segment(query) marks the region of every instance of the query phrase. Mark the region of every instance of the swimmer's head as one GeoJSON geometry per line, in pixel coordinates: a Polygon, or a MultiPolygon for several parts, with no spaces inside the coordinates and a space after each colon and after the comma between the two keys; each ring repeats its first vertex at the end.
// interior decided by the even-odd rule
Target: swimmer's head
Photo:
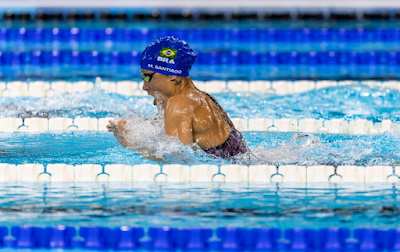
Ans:
{"type": "Polygon", "coordinates": [[[196,55],[186,42],[177,38],[170,36],[166,36],[159,39],[154,42],[147,47],[142,54],[140,64],[140,68],[152,71],[166,75],[181,76],[185,77],[189,76],[189,72],[192,66],[196,60],[196,55]]]}

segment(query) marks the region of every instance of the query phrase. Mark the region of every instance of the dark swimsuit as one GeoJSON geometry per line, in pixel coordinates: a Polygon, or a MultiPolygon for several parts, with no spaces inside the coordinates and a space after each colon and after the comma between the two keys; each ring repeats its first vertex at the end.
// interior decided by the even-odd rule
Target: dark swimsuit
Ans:
{"type": "Polygon", "coordinates": [[[222,144],[216,147],[211,148],[203,150],[208,154],[210,154],[224,159],[228,159],[238,154],[247,152],[248,148],[241,134],[234,126],[227,116],[223,109],[220,105],[215,99],[215,98],[210,95],[205,93],[214,103],[220,112],[224,119],[228,124],[230,126],[231,132],[227,140],[222,144]]]}

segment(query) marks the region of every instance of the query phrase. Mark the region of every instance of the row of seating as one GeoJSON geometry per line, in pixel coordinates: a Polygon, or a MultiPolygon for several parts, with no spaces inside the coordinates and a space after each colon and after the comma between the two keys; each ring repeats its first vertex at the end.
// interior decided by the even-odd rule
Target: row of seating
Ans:
{"type": "Polygon", "coordinates": [[[132,22],[148,21],[152,22],[157,21],[161,22],[182,21],[201,21],[199,22],[209,21],[213,22],[218,21],[232,21],[236,23],[238,21],[262,21],[266,22],[275,21],[292,22],[296,19],[296,23],[304,21],[315,21],[319,24],[324,21],[350,21],[357,22],[357,25],[364,25],[357,21],[395,21],[400,19],[400,14],[396,8],[378,9],[373,9],[365,8],[340,10],[328,9],[300,9],[293,8],[287,9],[268,9],[258,8],[252,11],[246,8],[235,11],[228,9],[221,11],[191,8],[184,9],[186,10],[165,8],[147,10],[140,12],[119,9],[111,11],[93,11],[72,9],[60,11],[49,11],[40,9],[36,11],[29,10],[26,12],[19,12],[21,10],[5,9],[0,12],[0,16],[2,20],[7,22],[14,21],[22,21],[24,25],[28,21],[38,21],[43,26],[43,21],[56,22],[70,22],[81,21],[102,23],[117,20],[125,25],[132,22]]]}
{"type": "MultiPolygon", "coordinates": [[[[400,123],[394,123],[390,120],[382,120],[382,122],[374,123],[365,119],[358,119],[351,121],[347,121],[340,119],[320,120],[312,118],[300,119],[301,120],[287,118],[277,119],[258,118],[252,119],[231,118],[232,122],[239,131],[258,131],[281,132],[325,133],[338,134],[354,134],[358,135],[377,134],[387,132],[391,133],[400,132],[400,123]]],[[[26,118],[0,118],[0,132],[29,132],[33,133],[37,132],[68,131],[106,131],[106,125],[109,124],[109,120],[115,120],[111,117],[107,118],[79,117],[75,118],[42,118],[38,117],[26,118]]]]}
{"type": "MultiPolygon", "coordinates": [[[[203,91],[213,94],[234,92],[267,93],[283,95],[308,92],[313,90],[350,85],[365,85],[400,90],[400,81],[333,81],[329,80],[321,81],[290,81],[286,80],[278,81],[202,81],[193,80],[196,87],[203,91]]],[[[17,97],[21,96],[26,97],[40,97],[51,96],[58,94],[80,92],[88,91],[95,88],[94,82],[88,81],[78,81],[74,82],[62,81],[52,81],[54,82],[38,81],[27,82],[19,81],[12,81],[8,82],[0,82],[0,97],[17,97]]],[[[148,93],[142,90],[142,82],[130,81],[102,81],[96,87],[112,93],[129,96],[144,96],[148,93]]]]}
{"type": "Polygon", "coordinates": [[[336,183],[364,183],[385,182],[396,183],[400,182],[400,166],[369,166],[365,167],[361,166],[340,166],[336,167],[327,165],[304,166],[294,165],[281,165],[277,167],[273,165],[254,165],[250,166],[238,165],[224,165],[220,166],[207,164],[190,166],[177,164],[170,164],[161,166],[150,164],[127,165],[119,164],[100,165],[96,164],[69,165],[67,164],[46,164],[46,170],[43,164],[22,164],[18,165],[2,163],[0,165],[0,181],[42,182],[46,181],[53,182],[87,182],[91,181],[112,182],[221,182],[273,183],[278,182],[305,183],[331,182],[336,183]]]}
{"type": "MultiPolygon", "coordinates": [[[[230,52],[197,52],[197,65],[228,65],[232,66],[241,65],[308,65],[306,66],[333,65],[372,66],[376,65],[389,66],[396,66],[400,65],[400,52],[390,51],[375,51],[363,52],[343,51],[337,52],[333,51],[323,52],[274,52],[262,53],[254,51],[249,52],[228,51],[230,52]]],[[[36,51],[26,52],[13,50],[15,51],[0,52],[0,65],[12,66],[23,65],[88,65],[92,66],[103,65],[136,65],[140,62],[141,52],[136,51],[126,52],[117,52],[119,51],[108,52],[90,51],[92,52],[68,51],[36,51]]]]}
{"type": "Polygon", "coordinates": [[[10,235],[7,227],[0,227],[0,233],[1,247],[27,249],[45,248],[50,249],[80,249],[102,251],[108,249],[130,251],[139,249],[143,251],[267,251],[292,251],[305,252],[322,251],[326,252],[343,251],[397,251],[400,244],[400,229],[383,229],[361,228],[354,229],[333,227],[317,229],[311,228],[287,228],[283,230],[276,228],[252,228],[220,227],[215,229],[207,228],[186,228],[152,227],[148,228],[125,226],[111,228],[95,226],[75,228],[61,225],[50,227],[38,227],[26,225],[10,227],[10,235]]]}
{"type": "Polygon", "coordinates": [[[58,28],[45,29],[41,28],[31,29],[22,27],[9,29],[5,28],[0,28],[0,41],[21,41],[38,42],[73,41],[86,42],[109,41],[137,41],[150,42],[164,36],[174,36],[188,41],[205,42],[243,42],[247,43],[268,42],[280,42],[284,43],[301,42],[331,42],[338,41],[342,43],[355,42],[398,42],[400,35],[400,29],[328,29],[310,29],[308,28],[298,29],[200,29],[116,29],[111,27],[100,29],[84,29],[73,27],[68,29],[58,28]]]}

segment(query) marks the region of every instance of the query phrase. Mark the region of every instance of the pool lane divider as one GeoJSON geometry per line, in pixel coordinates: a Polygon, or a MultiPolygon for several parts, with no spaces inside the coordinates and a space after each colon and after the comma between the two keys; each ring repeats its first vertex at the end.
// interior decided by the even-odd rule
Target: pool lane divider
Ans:
{"type": "Polygon", "coordinates": [[[328,165],[303,166],[299,165],[282,165],[278,166],[270,165],[220,165],[222,166],[204,164],[196,165],[167,164],[162,166],[153,164],[139,164],[135,165],[113,164],[104,165],[94,164],[71,165],[67,164],[16,164],[0,163],[0,182],[129,182],[135,184],[142,182],[167,182],[188,184],[209,182],[228,183],[267,184],[276,183],[366,183],[400,183],[400,166],[355,166],[345,165],[336,167],[328,165]]]}
{"type": "MultiPolygon", "coordinates": [[[[297,81],[284,80],[274,81],[236,81],[238,80],[226,81],[215,80],[207,81],[200,81],[194,80],[195,85],[201,90],[213,94],[242,92],[243,93],[267,93],[279,95],[284,95],[308,92],[315,90],[340,86],[355,85],[364,85],[376,87],[389,88],[395,90],[400,90],[400,81],[376,81],[372,80],[358,81],[347,80],[341,81],[326,80],[316,81],[303,80],[297,81]]],[[[58,94],[84,92],[97,88],[105,90],[112,93],[129,96],[144,96],[148,94],[142,90],[142,82],[130,81],[120,81],[116,82],[108,81],[103,81],[99,83],[95,83],[90,81],[78,81],[74,82],[62,81],[55,81],[51,82],[41,81],[26,82],[20,81],[13,81],[9,82],[0,82],[0,97],[49,97],[58,94]]]]}
{"type": "Polygon", "coordinates": [[[251,228],[222,227],[214,229],[208,228],[187,228],[153,227],[147,228],[124,226],[112,228],[106,227],[83,227],[77,228],[61,225],[52,227],[18,226],[11,227],[9,231],[7,227],[0,227],[1,248],[28,249],[73,249],[96,250],[130,250],[171,251],[295,251],[299,252],[314,251],[334,252],[343,251],[361,251],[365,252],[382,251],[397,251],[400,246],[400,228],[394,229],[384,229],[363,228],[353,229],[332,227],[319,229],[305,228],[292,228],[284,229],[261,227],[263,228],[251,228]]]}
{"type": "MultiPolygon", "coordinates": [[[[365,119],[358,119],[351,121],[339,119],[324,120],[311,118],[299,119],[301,120],[286,118],[277,119],[261,118],[248,119],[236,118],[231,118],[232,122],[239,131],[257,131],[280,132],[318,133],[343,134],[366,135],[384,133],[384,132],[393,133],[400,132],[400,123],[389,120],[384,120],[374,123],[365,119]]],[[[114,118],[92,118],[88,117],[66,118],[42,118],[38,117],[26,118],[11,118],[0,118],[0,132],[23,132],[34,133],[49,132],[74,131],[107,131],[106,126],[110,120],[114,120],[114,118]]]]}

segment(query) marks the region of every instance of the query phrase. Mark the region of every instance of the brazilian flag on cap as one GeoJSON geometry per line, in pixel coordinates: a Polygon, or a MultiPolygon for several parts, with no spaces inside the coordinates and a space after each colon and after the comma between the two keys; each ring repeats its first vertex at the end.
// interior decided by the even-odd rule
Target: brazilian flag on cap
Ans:
{"type": "Polygon", "coordinates": [[[161,51],[159,55],[159,56],[171,59],[176,59],[177,51],[176,49],[166,48],[167,47],[162,47],[161,51]]]}

